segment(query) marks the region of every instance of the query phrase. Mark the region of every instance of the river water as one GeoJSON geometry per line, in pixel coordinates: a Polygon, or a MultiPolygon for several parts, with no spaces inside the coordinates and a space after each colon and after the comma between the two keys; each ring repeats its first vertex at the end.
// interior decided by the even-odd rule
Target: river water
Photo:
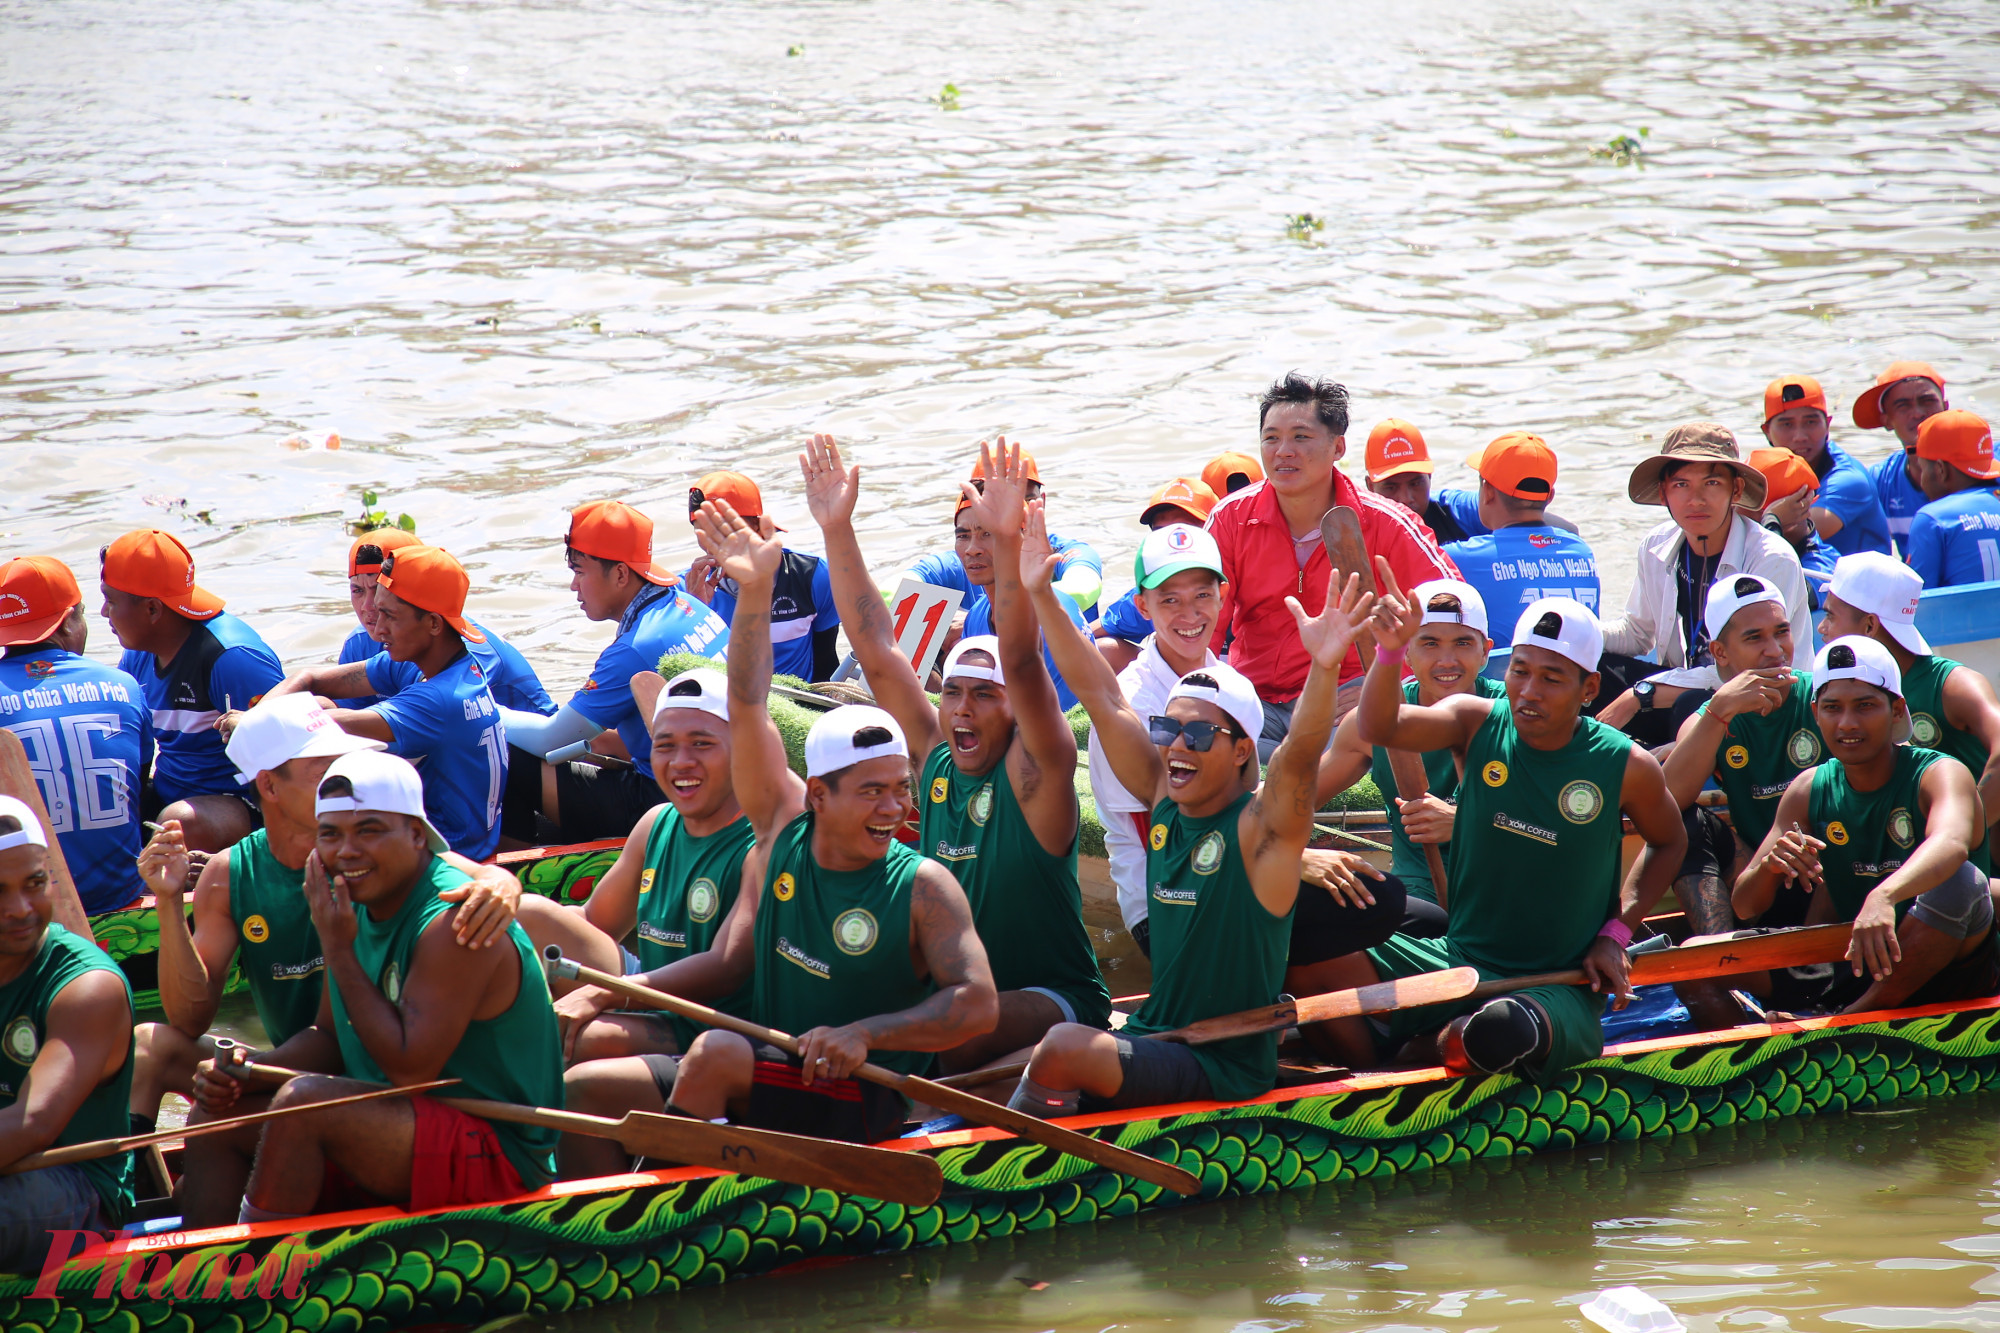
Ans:
{"type": "MultiPolygon", "coordinates": [[[[826,429],[865,465],[864,542],[881,570],[945,543],[954,485],[979,437],[1006,431],[1038,453],[1060,530],[1097,542],[1120,589],[1145,493],[1224,448],[1254,448],[1256,391],[1290,367],[1341,378],[1355,393],[1355,443],[1383,415],[1416,420],[1457,485],[1458,458],[1509,427],[1541,432],[1562,456],[1559,502],[1597,546],[1612,604],[1624,595],[1634,538],[1660,515],[1624,502],[1627,470],[1677,421],[1713,416],[1753,440],[1762,385],[1777,373],[1816,373],[1842,405],[1896,357],[1938,364],[1957,407],[2000,408],[1992,332],[2000,291],[2000,10],[1987,0],[1585,4],[1506,0],[1250,3],[1204,0],[737,3],[193,0],[0,0],[0,549],[62,554],[91,583],[96,548],[130,526],[167,526],[195,548],[203,578],[294,662],[330,654],[347,630],[343,522],[369,487],[472,569],[472,613],[530,653],[559,697],[579,683],[605,635],[576,614],[560,559],[567,508],[616,494],[658,517],[663,558],[688,558],[683,489],[713,466],[750,471],[802,546],[817,545],[790,478],[801,438],[826,429]],[[1638,140],[1638,164],[1591,155],[1617,135],[1638,140]]],[[[1556,1327],[1594,1287],[1635,1280],[1666,1295],[1694,1328],[1995,1327],[1993,1104],[1784,1127],[1266,1200],[786,1277],[576,1321],[564,1327],[1556,1327]]],[[[1868,459],[1888,445],[1845,424],[1839,437],[1868,459]]]]}

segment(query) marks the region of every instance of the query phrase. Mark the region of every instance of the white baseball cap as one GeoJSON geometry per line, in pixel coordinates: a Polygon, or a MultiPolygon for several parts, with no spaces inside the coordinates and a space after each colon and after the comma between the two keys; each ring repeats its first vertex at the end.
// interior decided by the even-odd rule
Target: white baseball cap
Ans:
{"type": "Polygon", "coordinates": [[[1248,737],[1254,740],[1261,735],[1264,724],[1263,706],[1254,686],[1248,678],[1232,667],[1220,663],[1201,667],[1181,677],[1168,693],[1167,702],[1180,698],[1195,699],[1211,703],[1222,709],[1248,737]]]}
{"type": "Polygon", "coordinates": [[[9,850],[20,846],[31,845],[47,848],[47,838],[40,821],[30,807],[24,802],[12,796],[0,795],[0,817],[11,817],[20,823],[20,830],[12,833],[0,833],[0,851],[9,850]]]}
{"type": "Polygon", "coordinates": [[[946,680],[955,676],[982,680],[1001,685],[1005,685],[1001,665],[999,642],[996,635],[978,635],[961,639],[947,657],[940,678],[946,680]],[[982,652],[991,658],[991,663],[964,662],[963,658],[970,652],[982,652]]]}
{"type": "Polygon", "coordinates": [[[822,715],[812,726],[805,740],[804,751],[808,777],[823,777],[863,761],[892,755],[908,759],[908,749],[904,734],[892,715],[882,708],[869,705],[848,704],[840,706],[822,715]],[[888,738],[871,737],[864,740],[862,735],[871,730],[886,731],[888,738]]]}
{"type": "Polygon", "coordinates": [[[1490,638],[1488,613],[1481,594],[1469,584],[1457,580],[1439,579],[1419,584],[1410,595],[1412,603],[1422,611],[1421,624],[1458,624],[1476,629],[1481,635],[1490,638]],[[1448,596],[1458,599],[1460,610],[1431,609],[1430,601],[1437,596],[1448,596]]]}
{"type": "Polygon", "coordinates": [[[1899,698],[1903,697],[1901,673],[1894,658],[1885,646],[1867,636],[1851,635],[1838,638],[1824,646],[1815,657],[1812,682],[1815,695],[1827,684],[1841,680],[1859,680],[1886,690],[1899,698]]]}
{"type": "Polygon", "coordinates": [[[1785,607],[1785,595],[1775,584],[1760,576],[1740,572],[1717,579],[1708,593],[1704,615],[1704,624],[1710,639],[1719,638],[1735,613],[1747,606],[1763,602],[1772,602],[1785,607]]]}
{"type": "Polygon", "coordinates": [[[1831,595],[1867,614],[1875,614],[1889,634],[1904,648],[1919,655],[1929,655],[1933,650],[1913,622],[1924,586],[1922,576],[1909,566],[1882,552],[1860,552],[1840,557],[1834,567],[1830,589],[1831,595]]]}
{"type": "Polygon", "coordinates": [[[686,708],[708,713],[726,722],[728,718],[727,679],[724,672],[710,668],[696,668],[681,673],[661,689],[653,708],[653,718],[670,709],[686,708]]]}
{"type": "Polygon", "coordinates": [[[334,761],[322,780],[315,804],[315,815],[332,812],[371,811],[401,814],[416,819],[426,832],[429,849],[436,854],[448,850],[448,844],[427,817],[424,809],[422,783],[415,767],[406,760],[377,750],[347,753],[334,761]],[[336,794],[329,794],[329,787],[336,788],[336,794]]]}
{"type": "Polygon", "coordinates": [[[1142,542],[1135,559],[1134,580],[1140,590],[1150,590],[1174,575],[1189,569],[1208,569],[1221,578],[1225,577],[1219,545],[1213,537],[1203,529],[1185,524],[1168,524],[1150,532],[1142,542]]]}
{"type": "Polygon", "coordinates": [[[345,732],[311,695],[303,693],[269,696],[242,714],[224,750],[228,758],[238,769],[237,780],[241,785],[253,782],[259,773],[274,770],[291,759],[341,755],[385,748],[381,742],[345,732]]]}
{"type": "Polygon", "coordinates": [[[1514,646],[1532,645],[1556,652],[1589,672],[1597,672],[1602,654],[1603,635],[1599,621],[1592,611],[1572,598],[1550,597],[1537,600],[1525,609],[1518,620],[1513,640],[1514,646]]]}

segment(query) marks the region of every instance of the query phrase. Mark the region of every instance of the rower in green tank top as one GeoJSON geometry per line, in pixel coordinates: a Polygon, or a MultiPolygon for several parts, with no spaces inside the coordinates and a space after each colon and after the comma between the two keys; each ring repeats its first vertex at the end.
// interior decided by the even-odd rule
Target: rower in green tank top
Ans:
{"type": "MultiPolygon", "coordinates": [[[[438,856],[447,844],[425,815],[422,783],[410,762],[375,750],[338,757],[322,778],[316,799],[317,847],[306,867],[305,896],[326,957],[327,984],[317,1021],[263,1057],[274,1065],[310,1072],[285,1084],[272,1098],[274,1106],[331,1101],[371,1086],[457,1079],[449,1094],[552,1107],[562,1106],[561,1041],[538,953],[517,921],[495,948],[465,948],[457,938],[460,907],[446,900],[468,877],[438,856]]],[[[536,1127],[487,1122],[437,1097],[419,1095],[340,1107],[336,1112],[269,1121],[254,1140],[218,1133],[191,1140],[182,1204],[190,1226],[214,1225],[226,1211],[247,1223],[352,1207],[401,1204],[416,1210],[492,1201],[541,1187],[553,1177],[556,1133],[536,1127]]],[[[197,1117],[206,1120],[230,1114],[241,1094],[233,1078],[205,1064],[196,1081],[197,1117]]]]}
{"type": "MultiPolygon", "coordinates": [[[[1054,590],[1055,562],[1040,501],[1027,506],[1026,539],[1014,554],[1057,667],[1088,711],[1097,740],[1123,788],[1153,801],[1147,867],[1153,984],[1144,1005],[1117,1034],[1066,1022],[1051,1029],[1036,1046],[1008,1105],[1045,1118],[1104,1108],[1247,1100],[1270,1092],[1277,1076],[1276,1035],[1266,1033],[1195,1046],[1145,1038],[1197,1021],[1271,1004],[1284,989],[1301,891],[1300,860],[1311,831],[1320,758],[1333,731],[1337,674],[1374,601],[1352,577],[1311,618],[1291,602],[1295,624],[1311,663],[1287,733],[1260,784],[1257,743],[1263,727],[1263,708],[1252,682],[1227,665],[1206,666],[1182,676],[1169,692],[1162,715],[1142,719],[1134,712],[1108,662],[1072,623],[1054,590]]],[[[1192,527],[1176,528],[1184,559],[1220,561],[1212,538],[1192,527]]],[[[1017,511],[1006,507],[988,521],[995,535],[1021,531],[1017,511]]],[[[988,466],[987,499],[1014,474],[1003,457],[998,473],[988,466]]],[[[1339,944],[1322,942],[1320,964],[1338,960],[1339,944]]],[[[1400,891],[1383,934],[1401,917],[1400,891]]]]}
{"type": "Polygon", "coordinates": [[[303,870],[286,867],[271,853],[267,830],[259,830],[230,849],[228,887],[230,914],[240,933],[239,955],[260,1021],[271,1043],[280,1044],[313,1022],[318,1011],[325,963],[303,891],[303,870]]]}
{"type": "Polygon", "coordinates": [[[1974,854],[1975,864],[1989,874],[1992,826],[2000,820],[2000,699],[1991,680],[1977,670],[1936,654],[1913,622],[1923,586],[1921,577],[1906,564],[1879,553],[1858,553],[1842,557],[1836,565],[1820,629],[1823,641],[1851,635],[1868,636],[1886,648],[1898,666],[1911,720],[1911,743],[1947,754],[1962,762],[1975,778],[1989,830],[1974,854]]]}
{"type": "Polygon", "coordinates": [[[1823,648],[1814,663],[1815,717],[1832,758],[1794,780],[1781,801],[1774,826],[1736,886],[1738,914],[1759,911],[1786,878],[1808,886],[1815,900],[1809,921],[1853,921],[1848,967],[1836,967],[1832,979],[1802,986],[1794,974],[1775,974],[1775,1005],[1860,1012],[2000,993],[2000,950],[1996,950],[1988,879],[1969,855],[1984,834],[1971,772],[1952,756],[1906,744],[1911,718],[1891,651],[1873,638],[1856,635],[1836,639],[1823,648]]]}
{"type": "MultiPolygon", "coordinates": [[[[1497,999],[1395,1012],[1380,1033],[1380,1054],[1440,1059],[1457,1072],[1489,1074],[1518,1069],[1541,1077],[1602,1051],[1601,1011],[1606,994],[1629,1000],[1627,943],[1645,915],[1663,894],[1682,856],[1685,834],[1657,762],[1627,737],[1581,714],[1598,689],[1602,634],[1594,613],[1570,598],[1543,598],[1524,609],[1515,631],[1502,700],[1457,695],[1432,708],[1409,704],[1399,688],[1402,649],[1414,635],[1420,618],[1384,571],[1385,591],[1375,614],[1378,651],[1358,708],[1362,736],[1374,743],[1421,751],[1448,747],[1464,764],[1450,874],[1449,930],[1443,941],[1398,937],[1371,951],[1350,985],[1469,964],[1490,980],[1582,967],[1591,987],[1540,986],[1497,999]],[[1620,884],[1621,815],[1630,819],[1646,845],[1620,884]]],[[[1376,1034],[1365,1019],[1347,1020],[1358,1042],[1376,1034]]]]}
{"type": "MultiPolygon", "coordinates": [[[[117,965],[97,946],[56,924],[46,836],[36,815],[16,797],[0,796],[0,1167],[49,1148],[123,1136],[129,1132],[126,1107],[133,1065],[131,991],[117,965]]],[[[133,1204],[133,1172],[129,1153],[78,1163],[32,1169],[0,1176],[0,1270],[35,1271],[49,1255],[50,1229],[104,1231],[123,1223],[133,1204]]]]}
{"type": "MultiPolygon", "coordinates": [[[[751,984],[751,1018],[799,1038],[795,1057],[719,1029],[700,1033],[675,1071],[669,1105],[691,1115],[850,1141],[872,1141],[898,1133],[908,1110],[899,1095],[852,1076],[864,1061],[912,1072],[928,1068],[934,1055],[990,1030],[998,1017],[997,998],[965,895],[948,870],[898,841],[912,810],[909,748],[894,717],[880,708],[849,704],[820,715],[804,739],[805,779],[788,768],[784,740],[767,712],[772,670],[771,603],[784,548],[721,501],[710,500],[692,516],[702,547],[738,586],[727,678],[732,783],[758,838],[745,863],[745,888],[717,946],[730,985],[751,984]]],[[[816,516],[854,481],[834,462],[811,496],[816,516]]],[[[816,436],[806,464],[809,480],[832,442],[816,436]]],[[[859,561],[850,536],[847,550],[829,540],[828,562],[859,561]]],[[[861,617],[888,615],[878,597],[861,617]]],[[[871,633],[865,620],[849,632],[871,633]]]]}
{"type": "Polygon", "coordinates": [[[980,545],[973,564],[990,563],[993,634],[963,638],[945,658],[935,705],[885,619],[864,615],[883,601],[860,556],[851,520],[852,489],[843,475],[840,507],[813,505],[825,533],[833,590],[850,642],[877,702],[893,716],[923,762],[918,791],[919,849],[945,866],[964,889],[999,989],[1000,1017],[995,1029],[938,1059],[943,1072],[956,1074],[1033,1043],[1058,1021],[1105,1027],[1111,1004],[1084,921],[1076,861],[1080,816],[1074,781],[1078,749],[1042,655],[1032,610],[1021,587],[1005,513],[1017,511],[1031,479],[995,477],[995,458],[988,453],[954,520],[968,541],[980,545]]]}

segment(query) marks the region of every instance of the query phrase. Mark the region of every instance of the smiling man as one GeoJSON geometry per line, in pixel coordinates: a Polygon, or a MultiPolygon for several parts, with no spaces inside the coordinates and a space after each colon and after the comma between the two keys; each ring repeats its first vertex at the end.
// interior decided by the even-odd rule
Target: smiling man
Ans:
{"type": "Polygon", "coordinates": [[[1900,447],[1874,465],[1873,474],[1891,536],[1899,548],[1907,556],[1908,536],[1915,515],[1930,499],[1922,486],[1916,448],[1921,422],[1948,408],[1943,377],[1929,364],[1916,361],[1892,362],[1858,398],[1851,407],[1854,424],[1862,430],[1888,429],[1895,434],[1900,447]]]}
{"type": "Polygon", "coordinates": [[[1790,375],[1773,380],[1764,391],[1762,433],[1771,445],[1799,456],[1811,468],[1817,480],[1817,501],[1811,508],[1811,518],[1818,536],[1842,555],[1865,550],[1888,552],[1891,548],[1890,530],[1872,471],[1844,451],[1831,437],[1826,395],[1817,380],[1809,375],[1790,375]]]}
{"type": "MultiPolygon", "coordinates": [[[[1142,644],[1156,630],[1142,603],[1143,589],[1136,585],[1104,608],[1093,637],[1098,648],[1115,671],[1122,671],[1137,658],[1142,644]]],[[[1139,521],[1151,532],[1179,524],[1201,529],[1218,501],[1216,494],[1201,480],[1177,477],[1154,492],[1142,510],[1139,521]]]]}

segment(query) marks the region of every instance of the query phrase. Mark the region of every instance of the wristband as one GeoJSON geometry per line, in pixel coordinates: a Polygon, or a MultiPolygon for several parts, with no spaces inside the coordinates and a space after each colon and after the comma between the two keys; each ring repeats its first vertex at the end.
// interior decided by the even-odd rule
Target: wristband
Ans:
{"type": "Polygon", "coordinates": [[[1379,664],[1388,665],[1401,665],[1405,658],[1405,651],[1400,648],[1392,651],[1385,648],[1378,642],[1376,646],[1376,660],[1379,664]]]}
{"type": "Polygon", "coordinates": [[[1633,929],[1620,918],[1612,918],[1605,923],[1598,933],[1598,936],[1611,939],[1621,950],[1629,946],[1633,937],[1633,929]]]}

